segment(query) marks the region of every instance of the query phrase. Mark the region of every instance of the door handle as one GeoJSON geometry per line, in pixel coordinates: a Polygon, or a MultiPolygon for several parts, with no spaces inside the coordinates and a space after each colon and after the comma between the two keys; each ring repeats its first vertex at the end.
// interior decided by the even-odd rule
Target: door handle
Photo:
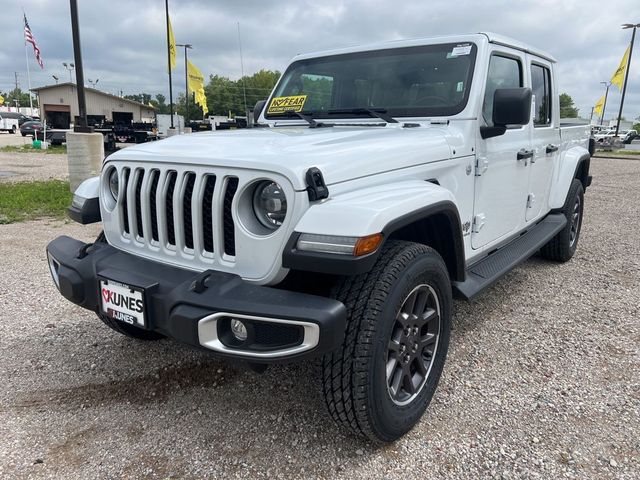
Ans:
{"type": "Polygon", "coordinates": [[[531,158],[535,155],[533,150],[522,149],[518,151],[517,156],[517,160],[521,160],[531,158]]]}
{"type": "Polygon", "coordinates": [[[547,154],[552,153],[558,151],[559,147],[556,145],[552,144],[548,144],[546,147],[546,152],[547,154]]]}

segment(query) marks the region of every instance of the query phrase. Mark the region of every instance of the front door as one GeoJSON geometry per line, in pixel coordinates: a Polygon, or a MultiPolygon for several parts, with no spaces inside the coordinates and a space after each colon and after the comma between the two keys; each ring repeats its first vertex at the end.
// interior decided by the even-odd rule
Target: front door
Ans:
{"type": "MultiPolygon", "coordinates": [[[[531,150],[530,124],[508,129],[503,135],[483,140],[478,133],[477,148],[478,165],[476,169],[474,209],[471,242],[473,248],[477,249],[506,238],[523,227],[528,191],[530,157],[519,159],[518,152],[531,150]]],[[[499,88],[511,88],[528,86],[525,76],[525,54],[520,52],[495,48],[491,55],[486,83],[481,123],[492,126],[493,101],[494,91],[499,88]]]]}
{"type": "Polygon", "coordinates": [[[542,59],[536,58],[535,61],[529,61],[533,102],[533,126],[530,130],[534,154],[530,167],[530,178],[526,212],[525,217],[527,222],[532,222],[547,212],[548,200],[554,167],[558,161],[560,153],[559,149],[560,143],[559,114],[555,111],[560,107],[554,105],[552,99],[558,98],[558,94],[554,90],[551,65],[542,59]]]}

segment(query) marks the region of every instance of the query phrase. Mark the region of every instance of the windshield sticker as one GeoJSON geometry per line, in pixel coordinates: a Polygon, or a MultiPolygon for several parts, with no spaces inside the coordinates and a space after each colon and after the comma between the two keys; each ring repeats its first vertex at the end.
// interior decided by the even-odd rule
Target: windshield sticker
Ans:
{"type": "Polygon", "coordinates": [[[301,112],[303,109],[304,104],[307,98],[307,95],[297,95],[295,96],[290,96],[276,97],[271,100],[267,113],[270,114],[284,113],[288,111],[301,112]]]}
{"type": "Polygon", "coordinates": [[[462,92],[463,90],[463,82],[457,82],[456,91],[457,92],[462,92]]]}
{"type": "Polygon", "coordinates": [[[454,47],[452,51],[448,57],[449,58],[465,55],[469,55],[471,51],[472,47],[472,45],[461,45],[454,47]]]}

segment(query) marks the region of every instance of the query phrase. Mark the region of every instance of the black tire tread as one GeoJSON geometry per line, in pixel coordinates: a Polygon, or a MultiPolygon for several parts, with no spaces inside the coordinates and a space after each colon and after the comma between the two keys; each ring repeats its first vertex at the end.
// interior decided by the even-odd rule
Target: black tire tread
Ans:
{"type": "Polygon", "coordinates": [[[438,254],[432,249],[424,245],[403,241],[388,241],[384,246],[378,260],[370,272],[356,276],[342,278],[334,288],[333,297],[343,302],[347,308],[348,319],[343,344],[336,350],[322,359],[322,389],[327,409],[336,423],[344,426],[356,434],[364,436],[379,443],[380,439],[375,433],[367,414],[365,393],[366,372],[372,353],[372,345],[377,323],[373,320],[382,311],[387,293],[409,263],[418,256],[430,253],[438,254]]]}
{"type": "Polygon", "coordinates": [[[573,208],[576,195],[584,195],[584,191],[582,183],[579,179],[574,179],[571,185],[564,204],[560,211],[567,219],[567,225],[553,238],[545,245],[540,249],[540,255],[544,258],[552,261],[561,262],[566,262],[571,259],[576,249],[569,246],[570,224],[570,218],[573,208]]]}

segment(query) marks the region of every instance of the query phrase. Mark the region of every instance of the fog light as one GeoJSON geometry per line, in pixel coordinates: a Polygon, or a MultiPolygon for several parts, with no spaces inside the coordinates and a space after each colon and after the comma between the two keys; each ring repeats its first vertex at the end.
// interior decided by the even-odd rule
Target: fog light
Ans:
{"type": "Polygon", "coordinates": [[[247,329],[243,322],[239,320],[235,319],[231,319],[231,323],[230,324],[232,333],[237,340],[243,342],[247,339],[248,334],[247,329]]]}

